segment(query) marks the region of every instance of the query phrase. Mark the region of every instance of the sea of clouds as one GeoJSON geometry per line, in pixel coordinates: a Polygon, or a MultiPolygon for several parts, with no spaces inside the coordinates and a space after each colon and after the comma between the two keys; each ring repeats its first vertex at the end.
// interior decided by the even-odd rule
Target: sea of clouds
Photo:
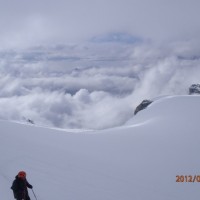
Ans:
{"type": "Polygon", "coordinates": [[[191,84],[200,82],[200,48],[199,41],[187,40],[156,45],[148,41],[137,40],[131,42],[126,39],[116,39],[109,41],[101,38],[101,40],[95,39],[83,44],[42,46],[36,46],[31,48],[17,49],[1,49],[0,54],[0,119],[7,120],[25,121],[30,118],[35,124],[45,126],[63,128],[98,129],[103,129],[122,125],[127,121],[134,116],[134,108],[144,99],[153,99],[156,97],[164,95],[183,95],[188,94],[188,89],[191,84]]]}

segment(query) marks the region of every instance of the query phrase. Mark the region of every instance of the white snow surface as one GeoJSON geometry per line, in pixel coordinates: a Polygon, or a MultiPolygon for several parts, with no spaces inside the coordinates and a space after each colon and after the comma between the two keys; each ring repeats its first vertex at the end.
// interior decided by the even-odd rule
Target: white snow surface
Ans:
{"type": "MultiPolygon", "coordinates": [[[[27,173],[27,179],[32,185],[38,200],[148,200],[179,200],[198,199],[200,192],[200,182],[184,182],[182,183],[176,182],[176,175],[200,175],[200,161],[199,157],[200,147],[200,134],[199,130],[200,108],[200,96],[192,95],[194,96],[173,96],[160,98],[154,102],[146,109],[141,111],[123,126],[115,128],[97,131],[59,130],[42,127],[38,127],[34,125],[21,124],[8,121],[0,121],[0,150],[1,154],[0,159],[0,195],[2,200],[14,199],[10,188],[15,176],[19,170],[25,170],[27,173]]],[[[29,190],[31,200],[35,199],[31,190],[29,190]]]]}

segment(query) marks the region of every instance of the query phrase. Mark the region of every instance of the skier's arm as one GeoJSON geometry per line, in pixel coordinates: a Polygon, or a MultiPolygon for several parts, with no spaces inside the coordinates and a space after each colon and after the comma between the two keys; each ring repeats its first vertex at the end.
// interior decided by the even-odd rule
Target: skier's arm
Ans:
{"type": "Polygon", "coordinates": [[[26,184],[28,188],[32,189],[34,187],[30,184],[29,183],[26,179],[26,184]]]}

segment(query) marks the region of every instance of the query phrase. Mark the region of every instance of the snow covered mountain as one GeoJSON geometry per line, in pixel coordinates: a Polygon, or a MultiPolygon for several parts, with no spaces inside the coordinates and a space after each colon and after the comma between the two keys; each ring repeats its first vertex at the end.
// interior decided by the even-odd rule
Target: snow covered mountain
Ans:
{"type": "MultiPolygon", "coordinates": [[[[53,200],[57,199],[70,200],[156,200],[180,200],[196,199],[199,197],[200,161],[199,157],[200,147],[199,118],[200,120],[200,96],[192,95],[194,96],[174,96],[164,97],[154,102],[147,108],[141,111],[123,126],[115,128],[98,131],[66,130],[62,130],[52,129],[30,125],[15,123],[7,121],[0,121],[0,150],[1,154],[0,159],[0,189],[1,199],[13,199],[10,187],[15,176],[19,170],[25,170],[27,173],[27,179],[34,187],[38,200],[53,200]],[[184,182],[175,182],[180,180],[184,182]]],[[[34,199],[33,192],[29,191],[32,200],[34,199]]]]}

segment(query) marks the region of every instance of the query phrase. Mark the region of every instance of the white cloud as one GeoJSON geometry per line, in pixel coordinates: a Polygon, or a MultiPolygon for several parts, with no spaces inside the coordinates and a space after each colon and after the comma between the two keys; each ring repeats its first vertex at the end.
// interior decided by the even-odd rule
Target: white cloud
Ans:
{"type": "Polygon", "coordinates": [[[200,38],[199,11],[200,1],[196,0],[170,0],[166,1],[154,0],[87,0],[83,1],[77,0],[38,0],[32,1],[22,0],[14,2],[10,0],[0,0],[0,45],[0,119],[21,120],[28,118],[32,119],[38,124],[61,127],[101,129],[121,125],[133,115],[134,109],[143,99],[169,94],[186,94],[189,86],[194,83],[199,83],[200,75],[200,38]],[[130,41],[137,39],[136,43],[130,41]]]}
{"type": "Polygon", "coordinates": [[[200,52],[198,41],[174,43],[162,46],[158,46],[144,42],[136,45],[122,44],[113,44],[111,43],[103,45],[99,44],[88,44],[73,46],[48,46],[21,50],[1,51],[0,76],[0,119],[17,120],[32,119],[36,124],[66,128],[81,128],[100,129],[122,125],[133,116],[135,107],[144,99],[156,97],[162,95],[187,94],[189,86],[194,83],[199,83],[200,77],[200,52]]]}

